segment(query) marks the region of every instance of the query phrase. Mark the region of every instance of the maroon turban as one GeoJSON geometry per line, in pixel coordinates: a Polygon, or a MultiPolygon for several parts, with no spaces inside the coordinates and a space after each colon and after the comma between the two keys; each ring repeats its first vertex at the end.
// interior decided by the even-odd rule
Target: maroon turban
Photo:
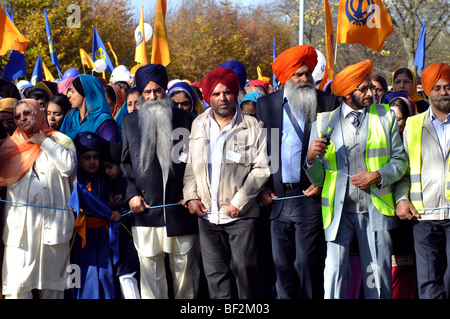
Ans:
{"type": "Polygon", "coordinates": [[[228,88],[236,99],[238,97],[240,86],[239,78],[233,70],[229,68],[219,67],[209,72],[206,76],[202,83],[202,91],[205,102],[209,104],[211,95],[218,83],[222,84],[228,88]]]}

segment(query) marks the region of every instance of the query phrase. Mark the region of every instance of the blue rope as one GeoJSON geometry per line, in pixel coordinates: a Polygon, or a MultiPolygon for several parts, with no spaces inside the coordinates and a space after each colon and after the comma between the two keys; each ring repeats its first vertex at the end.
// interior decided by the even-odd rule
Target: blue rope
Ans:
{"type": "Polygon", "coordinates": [[[53,209],[57,210],[72,211],[72,209],[60,208],[53,207],[47,206],[43,206],[31,204],[21,203],[4,200],[0,199],[1,202],[10,203],[14,205],[27,206],[35,207],[38,208],[53,209]]]}
{"type": "MultiPolygon", "coordinates": [[[[415,210],[417,211],[422,211],[433,210],[437,210],[450,209],[450,205],[446,207],[429,208],[417,209],[415,210]]],[[[393,208],[389,205],[375,193],[372,190],[368,189],[368,190],[385,204],[394,211],[396,211],[397,210],[393,208]]],[[[334,170],[330,168],[324,167],[326,169],[348,177],[352,178],[352,176],[345,173],[340,172],[336,170],[334,170]]]]}

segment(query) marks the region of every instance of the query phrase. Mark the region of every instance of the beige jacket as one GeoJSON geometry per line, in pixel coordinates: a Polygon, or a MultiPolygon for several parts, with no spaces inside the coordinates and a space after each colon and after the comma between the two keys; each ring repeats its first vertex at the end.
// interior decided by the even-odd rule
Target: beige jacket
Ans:
{"type": "MultiPolygon", "coordinates": [[[[262,189],[270,176],[269,158],[266,152],[266,133],[262,123],[255,118],[243,114],[237,107],[236,121],[228,134],[224,145],[218,196],[219,210],[224,213],[230,203],[244,213],[243,217],[257,217],[259,213],[256,197],[262,189]]],[[[189,156],[185,171],[183,192],[185,201],[199,199],[207,209],[211,211],[211,186],[209,181],[208,162],[208,151],[211,120],[207,111],[197,117],[192,124],[189,147],[189,156]]]]}

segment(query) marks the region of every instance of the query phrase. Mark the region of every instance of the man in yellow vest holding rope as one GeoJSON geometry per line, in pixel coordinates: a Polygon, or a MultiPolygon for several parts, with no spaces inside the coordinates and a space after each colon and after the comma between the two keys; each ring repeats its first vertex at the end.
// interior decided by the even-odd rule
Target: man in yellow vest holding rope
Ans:
{"type": "Polygon", "coordinates": [[[352,239],[357,241],[360,255],[364,294],[366,299],[392,298],[391,252],[392,246],[389,230],[396,227],[395,204],[392,189],[393,184],[402,178],[407,168],[407,163],[395,114],[385,105],[374,105],[371,81],[373,65],[369,59],[347,67],[336,76],[331,85],[334,94],[343,98],[343,103],[335,111],[319,113],[311,129],[310,144],[307,156],[306,172],[312,184],[322,187],[322,214],[327,244],[327,254],[325,263],[324,280],[325,299],[338,299],[345,298],[350,277],[349,250],[352,239]]]}
{"type": "Polygon", "coordinates": [[[436,63],[429,66],[423,71],[421,79],[425,93],[429,96],[430,108],[425,112],[412,117],[408,118],[403,136],[403,142],[409,162],[409,171],[398,184],[395,191],[397,200],[397,214],[400,219],[414,220],[413,230],[416,259],[419,299],[433,299],[450,298],[450,165],[449,157],[450,145],[450,65],[442,63],[436,63]]]}

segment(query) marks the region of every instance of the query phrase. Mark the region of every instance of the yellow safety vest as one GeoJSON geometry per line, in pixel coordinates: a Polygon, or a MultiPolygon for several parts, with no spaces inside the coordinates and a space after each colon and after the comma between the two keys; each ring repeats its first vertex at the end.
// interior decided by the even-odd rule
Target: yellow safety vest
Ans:
{"type": "MultiPolygon", "coordinates": [[[[423,209],[424,209],[421,177],[422,169],[422,155],[421,157],[423,124],[428,112],[424,112],[408,118],[406,125],[406,130],[410,172],[410,180],[411,184],[410,189],[410,200],[416,210],[423,210],[418,213],[424,213],[423,209]]],[[[450,161],[447,168],[446,185],[446,192],[445,192],[447,200],[450,200],[450,161]]]]}
{"type": "MultiPolygon", "coordinates": [[[[386,134],[376,107],[373,103],[369,109],[369,131],[366,145],[365,160],[366,167],[368,171],[373,172],[378,170],[386,165],[390,160],[390,150],[387,143],[386,134]]],[[[323,164],[332,170],[326,169],[322,193],[322,209],[323,227],[326,228],[331,224],[334,216],[334,203],[337,179],[337,170],[336,151],[335,146],[331,140],[324,158],[323,164]]],[[[395,207],[393,192],[388,193],[376,196],[371,193],[371,198],[374,205],[382,214],[389,216],[395,216],[395,211],[391,208],[395,207]]],[[[322,126],[321,122],[324,117],[324,113],[318,113],[317,126],[318,134],[321,134],[320,129],[322,126]]],[[[389,131],[392,125],[392,119],[388,105],[382,105],[386,110],[389,121],[389,131]]],[[[369,188],[373,191],[376,191],[376,185],[373,185],[369,188]]],[[[330,113],[329,121],[336,110],[330,113]]]]}

